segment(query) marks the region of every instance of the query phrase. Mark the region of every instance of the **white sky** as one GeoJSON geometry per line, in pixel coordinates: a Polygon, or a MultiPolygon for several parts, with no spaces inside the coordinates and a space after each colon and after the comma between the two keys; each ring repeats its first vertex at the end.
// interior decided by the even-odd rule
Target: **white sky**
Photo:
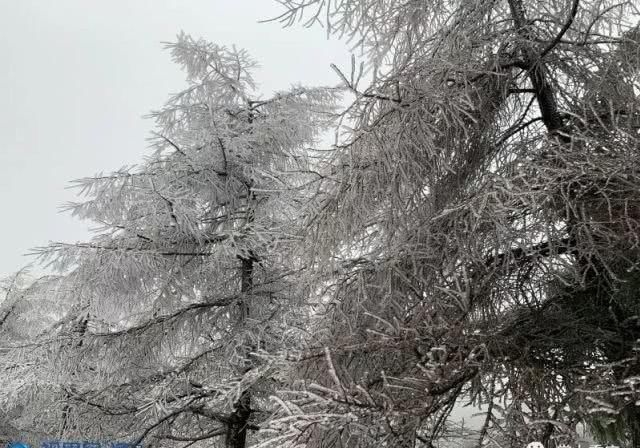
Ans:
{"type": "Polygon", "coordinates": [[[305,29],[301,26],[284,29],[277,23],[256,23],[279,14],[280,6],[271,0],[0,0],[0,277],[10,274],[31,260],[24,256],[32,247],[45,245],[50,241],[76,241],[88,238],[87,225],[59,212],[61,204],[75,199],[75,193],[65,188],[71,180],[139,162],[148,145],[146,140],[153,123],[141,117],[149,111],[160,106],[171,92],[179,91],[184,85],[182,74],[162,48],[161,41],[171,41],[180,30],[219,44],[243,46],[262,66],[255,76],[264,95],[297,83],[308,85],[339,83],[329,64],[347,67],[349,55],[346,45],[328,38],[321,28],[305,29]]]}

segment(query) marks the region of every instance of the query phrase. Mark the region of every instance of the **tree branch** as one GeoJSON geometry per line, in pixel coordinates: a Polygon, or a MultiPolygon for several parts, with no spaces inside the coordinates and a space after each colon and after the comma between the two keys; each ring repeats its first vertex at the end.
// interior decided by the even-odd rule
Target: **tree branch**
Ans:
{"type": "Polygon", "coordinates": [[[574,0],[572,6],[569,16],[565,23],[559,32],[553,40],[542,51],[537,58],[541,59],[558,45],[565,34],[571,26],[576,16],[578,9],[580,0],[574,0]]]}

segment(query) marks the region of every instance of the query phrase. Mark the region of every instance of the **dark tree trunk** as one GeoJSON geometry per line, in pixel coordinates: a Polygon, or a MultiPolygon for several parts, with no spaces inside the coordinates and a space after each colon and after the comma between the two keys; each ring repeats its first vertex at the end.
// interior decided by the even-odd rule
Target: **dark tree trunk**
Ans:
{"type": "Polygon", "coordinates": [[[245,448],[247,436],[247,428],[251,413],[251,395],[249,391],[244,391],[241,395],[240,399],[235,403],[235,410],[231,416],[226,436],[225,446],[228,448],[245,448]]]}
{"type": "MultiPolygon", "coordinates": [[[[251,415],[251,392],[245,389],[242,393],[239,399],[234,406],[234,410],[230,417],[225,442],[225,448],[245,448],[246,444],[248,426],[251,415]]],[[[244,323],[250,316],[250,307],[247,296],[253,287],[253,272],[255,259],[251,256],[241,258],[241,290],[243,297],[239,304],[240,310],[240,321],[244,323]]],[[[251,367],[247,358],[242,373],[246,373],[251,367]]]]}

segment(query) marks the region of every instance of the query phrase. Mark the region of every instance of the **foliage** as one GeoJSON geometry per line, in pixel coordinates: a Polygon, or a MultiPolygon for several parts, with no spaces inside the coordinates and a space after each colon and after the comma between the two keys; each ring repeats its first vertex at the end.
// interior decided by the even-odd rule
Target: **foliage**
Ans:
{"type": "Polygon", "coordinates": [[[639,228],[640,35],[636,3],[604,0],[430,0],[283,0],[282,23],[324,24],[330,34],[348,37],[361,50],[365,62],[337,75],[355,99],[341,116],[332,152],[307,149],[330,123],[338,90],[295,88],[266,100],[253,99],[252,62],[245,53],[180,36],[170,48],[176,61],[186,68],[189,86],[153,115],[158,125],[153,153],[142,166],[78,182],[88,200],[69,207],[76,215],[102,225],[93,241],[73,245],[56,244],[41,252],[65,274],[42,282],[62,318],[42,331],[24,351],[17,340],[0,355],[19,363],[28,381],[2,392],[1,400],[18,409],[21,401],[10,393],[18,387],[31,390],[27,400],[50,404],[27,424],[66,435],[135,437],[159,444],[223,443],[229,447],[426,447],[461,444],[455,413],[466,404],[480,411],[484,423],[470,435],[475,446],[523,446],[536,439],[550,446],[575,440],[577,425],[586,421],[602,438],[631,446],[640,446],[638,395],[640,373],[639,228]],[[56,374],[32,376],[36,366],[56,374]]]}
{"type": "Polygon", "coordinates": [[[48,410],[26,413],[21,430],[34,429],[50,438],[144,441],[148,443],[170,443],[224,440],[227,446],[244,446],[248,430],[254,430],[269,408],[268,393],[278,384],[261,353],[276,350],[296,338],[297,303],[303,300],[304,286],[293,282],[290,277],[302,268],[293,248],[299,236],[298,216],[303,212],[316,177],[308,155],[321,130],[331,121],[337,90],[295,87],[265,100],[254,96],[253,62],[244,51],[211,44],[182,34],[169,47],[174,60],[184,68],[189,87],[171,97],[163,108],[151,114],[158,126],[151,141],[153,151],[141,165],[77,181],[85,201],[67,206],[74,215],[100,226],[90,242],[52,245],[37,252],[61,273],[47,300],[67,305],[59,321],[37,336],[26,354],[15,343],[7,350],[29,365],[29,372],[44,371],[45,376],[29,377],[28,394],[13,398],[11,390],[1,392],[4,400],[48,410]]]}
{"type": "MultiPolygon", "coordinates": [[[[373,81],[363,88],[355,62],[351,74],[341,74],[344,85],[357,97],[347,115],[354,129],[344,131],[328,170],[335,181],[312,225],[318,274],[324,281],[325,315],[314,336],[315,347],[301,353],[299,390],[290,392],[281,413],[284,422],[299,417],[286,436],[305,446],[431,446],[448,438],[452,412],[467,402],[480,407],[487,418],[475,436],[478,445],[523,446],[530,441],[570,441],[577,423],[620,416],[619,421],[633,421],[638,411],[640,304],[637,297],[640,164],[638,156],[640,32],[637,27],[638,13],[635,2],[483,0],[463,1],[283,0],[282,23],[324,24],[330,33],[349,37],[364,53],[373,81]],[[328,367],[330,375],[317,375],[320,366],[328,367]]],[[[623,441],[633,447],[640,443],[636,425],[623,425],[623,441]]]]}

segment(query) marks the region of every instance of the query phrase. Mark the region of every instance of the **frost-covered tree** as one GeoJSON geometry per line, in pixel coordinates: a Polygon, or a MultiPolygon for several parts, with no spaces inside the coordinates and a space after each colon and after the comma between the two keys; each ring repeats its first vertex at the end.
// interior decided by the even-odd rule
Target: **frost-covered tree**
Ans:
{"type": "Polygon", "coordinates": [[[296,366],[300,381],[282,396],[280,416],[270,421],[293,446],[403,447],[434,446],[456,429],[451,413],[467,402],[482,408],[485,421],[473,436],[477,446],[522,446],[539,439],[547,446],[570,440],[579,421],[611,433],[619,444],[640,446],[638,391],[640,380],[639,338],[640,144],[640,37],[637,2],[598,0],[454,0],[450,1],[316,0],[283,0],[282,22],[322,23],[330,33],[349,37],[363,51],[371,85],[363,84],[357,65],[341,77],[356,98],[345,119],[354,128],[343,131],[325,175],[335,181],[310,225],[319,282],[317,301],[326,310],[314,329],[309,348],[282,360],[296,366]]]}
{"type": "Polygon", "coordinates": [[[244,51],[211,44],[182,34],[168,49],[187,74],[188,87],[168,100],[163,108],[151,114],[158,126],[152,138],[153,151],[141,165],[77,181],[85,200],[68,206],[74,215],[98,226],[95,237],[86,243],[52,245],[41,250],[39,255],[61,273],[43,299],[64,305],[57,321],[36,337],[25,352],[18,343],[7,345],[6,357],[45,374],[30,377],[17,398],[10,389],[1,391],[2,401],[39,409],[26,414],[21,427],[52,439],[115,440],[180,446],[198,444],[240,448],[248,445],[271,406],[267,396],[282,381],[265,354],[282,349],[298,338],[296,324],[302,320],[303,284],[297,274],[303,267],[296,253],[300,219],[313,196],[317,177],[308,156],[321,131],[330,121],[337,93],[334,89],[296,87],[263,100],[256,96],[252,71],[256,65],[244,51]]]}
{"type": "Polygon", "coordinates": [[[49,330],[65,312],[70,304],[51,300],[57,283],[54,276],[35,279],[24,269],[12,277],[0,282],[0,380],[2,387],[0,394],[0,442],[19,440],[26,435],[36,438],[45,435],[32,425],[35,420],[47,413],[47,409],[40,409],[36,412],[31,412],[26,403],[36,384],[44,391],[52,386],[48,381],[49,372],[38,367],[42,365],[46,356],[36,341],[40,335],[49,330]]]}

